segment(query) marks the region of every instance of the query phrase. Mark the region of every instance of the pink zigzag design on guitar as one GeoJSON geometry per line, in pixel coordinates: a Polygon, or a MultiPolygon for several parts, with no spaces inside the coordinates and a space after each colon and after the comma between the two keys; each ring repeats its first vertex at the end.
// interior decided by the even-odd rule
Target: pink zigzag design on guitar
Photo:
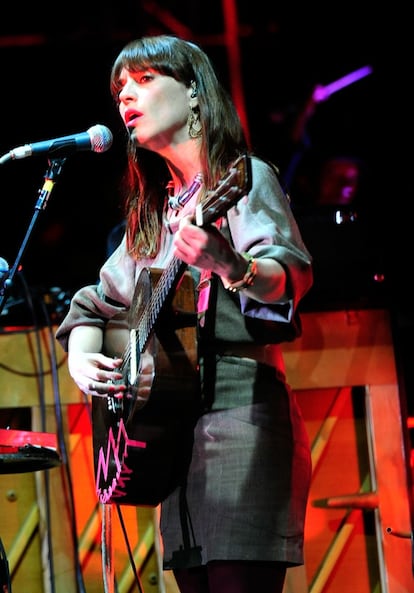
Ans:
{"type": "Polygon", "coordinates": [[[124,458],[128,457],[128,446],[133,447],[145,448],[147,443],[129,438],[122,418],[121,419],[118,427],[117,438],[115,439],[112,427],[108,430],[108,440],[106,454],[101,446],[99,450],[96,477],[96,492],[101,503],[105,503],[109,501],[111,497],[120,497],[125,495],[125,482],[130,478],[126,477],[132,472],[124,462],[124,458]],[[113,454],[113,459],[116,466],[116,472],[111,484],[103,490],[99,485],[102,475],[105,482],[108,477],[111,454],[113,454]]]}

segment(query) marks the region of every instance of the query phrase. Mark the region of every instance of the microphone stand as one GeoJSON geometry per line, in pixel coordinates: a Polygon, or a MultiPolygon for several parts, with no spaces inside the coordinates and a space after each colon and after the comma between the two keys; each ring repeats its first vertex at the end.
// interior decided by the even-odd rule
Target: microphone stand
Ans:
{"type": "MultiPolygon", "coordinates": [[[[35,211],[18,252],[15,262],[10,271],[8,269],[0,271],[0,315],[3,310],[8,297],[8,290],[12,287],[14,278],[27,247],[30,238],[38,218],[41,211],[45,210],[50,196],[56,182],[62,170],[65,158],[49,160],[49,167],[45,174],[43,187],[38,191],[39,195],[35,207],[35,211]]],[[[7,593],[11,593],[11,584],[7,558],[0,538],[0,583],[2,590],[7,593]]]]}
{"type": "Polygon", "coordinates": [[[53,159],[49,161],[49,167],[45,174],[43,187],[38,191],[39,195],[35,206],[35,210],[25,236],[20,247],[14,264],[10,271],[6,270],[4,274],[0,274],[0,314],[2,313],[8,296],[8,292],[13,284],[14,278],[27,247],[30,238],[38,218],[41,211],[45,210],[50,196],[56,182],[62,170],[66,158],[53,159]]]}

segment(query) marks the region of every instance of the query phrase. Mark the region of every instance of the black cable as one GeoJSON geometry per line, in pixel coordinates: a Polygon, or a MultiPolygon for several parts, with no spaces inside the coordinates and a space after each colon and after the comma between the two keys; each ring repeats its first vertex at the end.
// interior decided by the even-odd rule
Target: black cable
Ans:
{"type": "Polygon", "coordinates": [[[73,483],[70,468],[70,457],[68,453],[64,436],[64,427],[60,393],[57,359],[55,343],[55,338],[52,323],[46,306],[44,301],[41,302],[42,307],[47,329],[49,334],[50,348],[50,361],[52,372],[52,377],[54,400],[54,405],[56,421],[59,450],[62,457],[63,473],[63,477],[66,481],[67,487],[64,492],[69,496],[69,500],[71,531],[74,554],[75,570],[77,585],[77,589],[79,593],[86,593],[79,556],[79,542],[76,523],[76,507],[74,497],[73,483]]]}
{"type": "MultiPolygon", "coordinates": [[[[37,358],[39,390],[39,400],[41,415],[41,428],[42,432],[46,432],[46,412],[44,370],[43,357],[40,336],[40,327],[36,313],[33,300],[32,295],[22,272],[19,276],[23,287],[25,299],[32,316],[36,346],[37,358]]],[[[50,483],[48,471],[45,471],[44,477],[46,506],[46,526],[48,553],[47,558],[49,569],[49,575],[51,592],[55,593],[56,589],[54,575],[54,558],[51,534],[50,491],[50,483]]]]}
{"type": "Polygon", "coordinates": [[[11,582],[9,570],[9,566],[6,554],[1,538],[0,539],[0,580],[1,590],[5,593],[11,593],[12,591],[11,586],[11,582]]]}
{"type": "Polygon", "coordinates": [[[125,541],[127,549],[131,567],[133,571],[135,579],[136,584],[138,588],[139,593],[145,593],[142,585],[140,579],[135,563],[128,536],[125,525],[122,513],[120,507],[120,505],[116,505],[118,516],[124,537],[124,541],[125,541]]]}

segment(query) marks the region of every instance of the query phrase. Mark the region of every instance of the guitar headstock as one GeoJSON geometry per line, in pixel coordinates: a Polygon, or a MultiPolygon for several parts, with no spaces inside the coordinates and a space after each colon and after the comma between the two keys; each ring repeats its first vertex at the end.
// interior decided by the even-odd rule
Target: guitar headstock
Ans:
{"type": "Polygon", "coordinates": [[[212,190],[208,192],[205,200],[201,203],[197,205],[195,213],[195,222],[199,227],[214,222],[232,206],[243,196],[247,194],[251,187],[251,164],[250,159],[245,153],[234,161],[229,167],[224,177],[220,179],[216,186],[212,190]]]}

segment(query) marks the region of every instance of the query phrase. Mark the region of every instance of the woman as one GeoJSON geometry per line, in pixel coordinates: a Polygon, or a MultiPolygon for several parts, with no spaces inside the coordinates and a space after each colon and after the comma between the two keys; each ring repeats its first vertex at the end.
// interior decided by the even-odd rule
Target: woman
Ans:
{"type": "MultiPolygon", "coordinates": [[[[115,320],[125,319],[136,298],[135,292],[143,270],[166,268],[172,260],[187,266],[194,281],[197,304],[197,378],[200,389],[190,466],[176,488],[167,494],[160,510],[165,567],[173,570],[181,593],[274,593],[282,590],[287,567],[303,564],[304,521],[311,472],[309,444],[300,410],[286,383],[279,344],[300,335],[298,305],[312,283],[311,258],[304,245],[273,166],[251,154],[245,163],[246,145],[235,107],[219,82],[207,56],[197,45],[171,36],[153,36],[131,42],[119,53],[111,72],[111,90],[128,133],[128,167],[126,201],[127,230],[120,245],[101,268],[99,285],[84,287],[74,295],[69,312],[58,329],[57,338],[68,352],[69,372],[81,390],[94,396],[120,396],[130,390],[122,370],[122,356],[110,357],[104,352],[104,342],[115,320]],[[240,193],[216,219],[199,220],[200,209],[213,197],[227,194],[219,184],[230,177],[230,186],[240,184],[240,193]],[[242,162],[241,172],[231,176],[242,162]]],[[[151,379],[142,380],[150,394],[143,411],[152,406],[151,379]]]]}

